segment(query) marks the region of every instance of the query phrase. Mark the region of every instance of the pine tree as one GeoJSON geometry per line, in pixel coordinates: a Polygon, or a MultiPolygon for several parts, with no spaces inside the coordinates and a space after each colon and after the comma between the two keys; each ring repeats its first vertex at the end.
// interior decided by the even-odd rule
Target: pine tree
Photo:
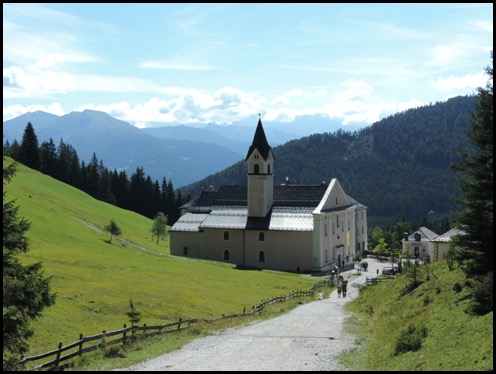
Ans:
{"type": "MultiPolygon", "coordinates": [[[[31,321],[40,317],[43,310],[55,303],[55,295],[51,293],[50,284],[50,278],[44,277],[41,263],[36,263],[32,265],[22,265],[17,255],[28,253],[29,249],[28,239],[25,235],[30,226],[29,222],[23,218],[18,217],[19,206],[15,206],[13,201],[6,201],[6,192],[4,188],[3,195],[3,371],[10,370],[21,355],[28,351],[29,346],[27,340],[34,334],[30,326],[31,321]]],[[[15,163],[6,166],[5,154],[4,157],[3,184],[8,183],[15,174],[15,163]]]]}
{"type": "MultiPolygon", "coordinates": [[[[479,292],[477,284],[486,286],[486,299],[474,307],[483,313],[492,310],[492,282],[489,290],[484,279],[488,277],[492,279],[493,267],[493,132],[493,65],[486,67],[488,78],[487,87],[478,89],[478,102],[467,133],[471,146],[471,150],[462,150],[460,163],[452,165],[457,174],[464,196],[457,201],[461,208],[458,217],[458,226],[462,233],[454,240],[459,248],[457,256],[468,278],[473,278],[476,283],[474,289],[479,292]]],[[[493,58],[493,51],[490,56],[493,58]]]]}
{"type": "Polygon", "coordinates": [[[31,122],[29,122],[26,127],[23,134],[23,138],[20,147],[19,158],[19,162],[31,168],[36,170],[40,170],[40,164],[39,145],[38,140],[31,122]]]}

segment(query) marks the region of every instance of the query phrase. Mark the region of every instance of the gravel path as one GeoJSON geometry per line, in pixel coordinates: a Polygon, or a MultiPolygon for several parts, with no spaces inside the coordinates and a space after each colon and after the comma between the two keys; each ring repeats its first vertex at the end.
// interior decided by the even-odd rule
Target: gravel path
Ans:
{"type": "MultiPolygon", "coordinates": [[[[279,317],[224,331],[212,336],[197,339],[178,350],[127,368],[115,369],[119,371],[315,371],[346,370],[337,363],[337,357],[342,353],[353,348],[355,336],[344,332],[345,321],[350,315],[343,310],[343,305],[358,295],[357,283],[364,284],[366,275],[375,276],[377,268],[381,269],[385,265],[368,258],[369,267],[368,272],[364,272],[359,276],[352,275],[349,279],[347,298],[338,298],[335,290],[331,293],[330,297],[304,304],[279,317]]],[[[355,270],[343,273],[346,279],[351,273],[355,274],[355,270]]]]}

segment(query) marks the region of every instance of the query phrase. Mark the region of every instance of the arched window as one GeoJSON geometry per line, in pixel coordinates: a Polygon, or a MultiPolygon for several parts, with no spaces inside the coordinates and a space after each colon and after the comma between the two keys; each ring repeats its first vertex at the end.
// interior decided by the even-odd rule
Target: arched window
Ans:
{"type": "Polygon", "coordinates": [[[260,166],[257,164],[255,164],[254,167],[254,174],[257,174],[257,176],[260,172],[260,166]]]}
{"type": "Polygon", "coordinates": [[[259,262],[265,262],[265,255],[264,251],[259,251],[259,262]]]}
{"type": "Polygon", "coordinates": [[[223,258],[225,261],[229,261],[230,259],[230,254],[229,250],[225,249],[227,250],[224,250],[223,254],[223,258]]]}
{"type": "Polygon", "coordinates": [[[228,231],[224,231],[223,234],[223,240],[229,240],[229,233],[228,231]]]}
{"type": "Polygon", "coordinates": [[[265,236],[264,232],[260,232],[258,236],[258,241],[265,241],[265,236]]]}
{"type": "Polygon", "coordinates": [[[270,163],[268,166],[268,174],[272,173],[271,172],[270,167],[270,163]]]}

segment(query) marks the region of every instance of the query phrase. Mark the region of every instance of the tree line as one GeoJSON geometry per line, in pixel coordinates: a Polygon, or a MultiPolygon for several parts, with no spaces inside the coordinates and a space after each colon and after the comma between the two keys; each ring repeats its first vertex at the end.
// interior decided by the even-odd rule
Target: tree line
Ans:
{"type": "Polygon", "coordinates": [[[8,141],[4,144],[4,150],[12,159],[81,190],[97,199],[127,210],[133,211],[149,218],[153,219],[158,212],[163,212],[168,218],[169,225],[173,225],[179,217],[179,207],[184,204],[181,191],[175,192],[172,181],[164,177],[160,183],[145,174],[143,167],[138,167],[129,178],[125,170],[109,170],[94,153],[88,164],[80,160],[74,147],[61,139],[57,147],[52,138],[39,144],[33,125],[29,122],[26,126],[21,143],[15,140],[10,145],[8,141]]]}

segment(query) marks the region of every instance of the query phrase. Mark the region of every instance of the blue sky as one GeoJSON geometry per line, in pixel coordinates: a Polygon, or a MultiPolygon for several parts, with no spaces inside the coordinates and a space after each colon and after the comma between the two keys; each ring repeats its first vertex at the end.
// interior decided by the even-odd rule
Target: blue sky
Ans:
{"type": "Polygon", "coordinates": [[[230,123],[261,112],[263,121],[290,121],[299,115],[320,113],[348,124],[371,124],[387,116],[410,108],[446,100],[453,96],[473,94],[488,81],[483,69],[492,63],[490,56],[493,44],[493,4],[260,4],[187,4],[7,4],[3,3],[3,121],[8,120],[29,111],[42,110],[59,115],[86,109],[100,110],[141,127],[151,122],[178,122],[186,124],[230,123]]]}

